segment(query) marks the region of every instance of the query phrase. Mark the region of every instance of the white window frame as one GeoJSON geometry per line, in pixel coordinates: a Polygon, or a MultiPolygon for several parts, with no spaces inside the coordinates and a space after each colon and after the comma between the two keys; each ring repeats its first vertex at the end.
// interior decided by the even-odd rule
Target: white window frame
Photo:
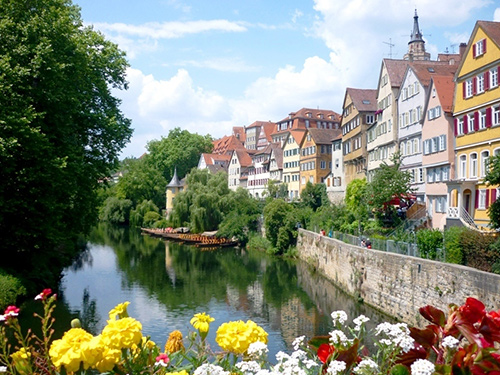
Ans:
{"type": "Polygon", "coordinates": [[[472,78],[465,81],[466,88],[465,93],[465,96],[467,98],[469,98],[473,96],[473,80],[472,78]]]}
{"type": "Polygon", "coordinates": [[[485,75],[481,74],[477,76],[476,77],[476,94],[479,94],[484,92],[484,76],[485,75]]]}
{"type": "Polygon", "coordinates": [[[486,196],[487,190],[485,189],[479,189],[478,202],[478,209],[485,209],[486,207],[486,196]]]}
{"type": "Polygon", "coordinates": [[[498,69],[499,68],[495,67],[489,70],[489,89],[494,88],[498,86],[498,69]]]}
{"type": "Polygon", "coordinates": [[[486,174],[488,169],[489,159],[489,155],[490,155],[488,150],[486,150],[481,152],[481,166],[480,177],[485,177],[486,174]]]}
{"type": "Polygon", "coordinates": [[[467,167],[466,169],[467,163],[467,156],[465,155],[460,155],[459,158],[459,164],[460,168],[459,170],[460,174],[460,178],[465,179],[467,178],[467,167]]]}
{"type": "Polygon", "coordinates": [[[446,136],[447,135],[443,134],[439,136],[439,151],[445,151],[446,149],[446,136]]]}
{"type": "Polygon", "coordinates": [[[478,157],[477,153],[472,153],[469,155],[470,167],[470,178],[477,178],[478,176],[478,157]]]}

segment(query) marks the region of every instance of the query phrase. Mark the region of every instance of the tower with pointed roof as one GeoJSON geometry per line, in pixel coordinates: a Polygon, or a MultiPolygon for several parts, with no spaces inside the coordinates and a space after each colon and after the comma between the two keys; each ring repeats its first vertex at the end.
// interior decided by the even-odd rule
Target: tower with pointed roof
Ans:
{"type": "Polygon", "coordinates": [[[172,178],[169,184],[167,185],[166,190],[166,217],[168,218],[171,212],[172,212],[174,199],[176,195],[184,189],[184,184],[182,180],[179,180],[176,168],[175,168],[173,177],[172,178]]]}
{"type": "Polygon", "coordinates": [[[408,52],[404,55],[403,59],[411,61],[420,60],[430,60],[430,53],[425,51],[425,42],[423,38],[422,34],[419,28],[417,10],[415,9],[413,28],[410,38],[410,42],[408,44],[408,52]]]}

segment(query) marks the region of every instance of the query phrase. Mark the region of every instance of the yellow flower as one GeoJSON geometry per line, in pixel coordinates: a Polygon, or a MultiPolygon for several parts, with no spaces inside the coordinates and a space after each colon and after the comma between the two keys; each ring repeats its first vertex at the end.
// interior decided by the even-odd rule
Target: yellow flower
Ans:
{"type": "Polygon", "coordinates": [[[186,370],[182,370],[178,372],[170,372],[165,375],[189,375],[189,374],[186,370]]]}
{"type": "Polygon", "coordinates": [[[183,341],[183,337],[181,332],[177,330],[176,330],[172,332],[171,332],[167,341],[165,345],[165,352],[168,353],[174,353],[176,352],[184,349],[183,341]]]}
{"type": "Polygon", "coordinates": [[[26,351],[26,348],[22,347],[21,349],[16,352],[12,354],[11,355],[11,356],[14,361],[21,360],[26,360],[30,358],[31,357],[31,353],[26,351]]]}
{"type": "Polygon", "coordinates": [[[23,347],[21,349],[16,352],[12,354],[11,353],[12,360],[13,358],[13,363],[17,371],[21,374],[29,373],[30,365],[29,360],[31,357],[31,352],[25,350],[27,349],[23,347]]]}
{"type": "Polygon", "coordinates": [[[232,352],[236,354],[242,354],[246,352],[251,343],[259,341],[267,344],[267,338],[268,334],[259,326],[254,322],[249,319],[246,323],[240,320],[232,322],[224,323],[218,328],[216,336],[216,341],[224,350],[232,352]]]}
{"type": "Polygon", "coordinates": [[[117,315],[118,317],[119,318],[123,318],[128,317],[128,315],[127,308],[130,303],[129,301],[119,304],[109,312],[109,319],[111,320],[115,320],[117,315]]]}
{"type": "Polygon", "coordinates": [[[128,317],[117,320],[110,320],[104,328],[102,332],[103,341],[108,347],[117,349],[130,348],[135,344],[136,345],[140,343],[142,338],[142,324],[134,318],[128,317]]]}
{"type": "Polygon", "coordinates": [[[110,372],[114,368],[115,364],[119,363],[121,359],[121,350],[107,347],[104,347],[100,360],[95,363],[94,367],[101,373],[110,372]]]}
{"type": "Polygon", "coordinates": [[[84,360],[83,353],[81,349],[83,344],[90,341],[93,337],[91,334],[80,328],[72,328],[66,332],[61,339],[53,341],[49,350],[49,354],[54,365],[59,369],[64,366],[68,372],[73,372],[78,370],[82,361],[85,369],[87,369],[91,365],[84,360]]]}
{"type": "Polygon", "coordinates": [[[207,333],[209,330],[209,324],[215,320],[215,319],[210,316],[210,315],[206,314],[203,312],[204,313],[199,313],[195,314],[193,318],[190,321],[191,325],[201,333],[207,333]]]}

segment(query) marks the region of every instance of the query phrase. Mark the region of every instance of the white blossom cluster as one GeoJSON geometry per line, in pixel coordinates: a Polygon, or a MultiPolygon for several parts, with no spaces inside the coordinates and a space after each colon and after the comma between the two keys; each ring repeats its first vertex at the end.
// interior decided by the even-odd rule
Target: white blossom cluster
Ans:
{"type": "Polygon", "coordinates": [[[375,330],[375,334],[378,336],[379,334],[384,333],[389,339],[382,339],[378,342],[388,346],[395,345],[401,348],[404,353],[406,353],[411,350],[414,346],[414,339],[410,335],[410,331],[405,323],[401,323],[393,324],[385,322],[378,325],[375,330]]]}
{"type": "Polygon", "coordinates": [[[345,346],[345,345],[349,344],[349,341],[347,337],[342,330],[334,330],[330,332],[329,333],[330,337],[329,341],[333,344],[340,344],[345,346]]]}
{"type": "Polygon", "coordinates": [[[206,363],[200,366],[194,371],[193,375],[230,375],[230,371],[224,371],[224,369],[223,368],[219,366],[206,363]]]}
{"type": "Polygon", "coordinates": [[[417,359],[411,366],[411,374],[414,375],[431,375],[434,373],[435,369],[435,365],[431,362],[427,360],[423,359],[417,359]]]}
{"type": "Polygon", "coordinates": [[[373,360],[369,358],[364,358],[352,371],[356,374],[366,374],[377,373],[378,367],[377,363],[373,361],[373,360]]]}
{"type": "Polygon", "coordinates": [[[459,344],[459,340],[452,336],[446,336],[442,341],[442,346],[446,348],[452,349],[456,349],[457,348],[459,344]]]}
{"type": "Polygon", "coordinates": [[[310,370],[311,368],[319,366],[316,362],[308,358],[307,353],[302,350],[296,350],[289,355],[281,351],[277,353],[276,357],[277,363],[272,369],[272,372],[283,375],[306,375],[309,373],[305,370],[310,370]]]}
{"type": "Polygon", "coordinates": [[[355,325],[354,330],[356,331],[360,331],[362,325],[370,320],[369,318],[363,315],[361,315],[354,319],[353,318],[353,322],[355,325]]]}
{"type": "Polygon", "coordinates": [[[339,310],[340,311],[335,311],[331,313],[331,317],[333,322],[333,325],[336,326],[338,322],[342,327],[347,320],[347,315],[345,311],[339,310]]]}
{"type": "Polygon", "coordinates": [[[339,361],[333,360],[335,361],[331,361],[328,367],[327,372],[328,375],[336,375],[342,372],[346,369],[346,363],[343,361],[339,361]]]}
{"type": "Polygon", "coordinates": [[[256,342],[250,344],[247,350],[247,355],[252,359],[258,360],[259,359],[264,359],[268,352],[268,345],[260,341],[256,341],[256,342]]]}
{"type": "Polygon", "coordinates": [[[305,336],[301,336],[296,338],[295,339],[292,344],[295,351],[299,350],[299,348],[303,345],[305,340],[305,336]]]}
{"type": "Polygon", "coordinates": [[[252,375],[256,374],[260,371],[262,370],[261,367],[258,362],[254,361],[242,361],[244,362],[239,362],[234,365],[245,375],[252,375]]]}

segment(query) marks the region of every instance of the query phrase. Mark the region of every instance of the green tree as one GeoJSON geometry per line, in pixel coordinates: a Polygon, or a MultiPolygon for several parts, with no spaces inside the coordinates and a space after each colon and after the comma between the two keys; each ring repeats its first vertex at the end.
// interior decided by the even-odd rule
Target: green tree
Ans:
{"type": "Polygon", "coordinates": [[[440,230],[436,229],[421,229],[416,232],[416,240],[420,256],[429,259],[436,260],[437,254],[437,249],[443,247],[443,234],[440,230]]]}
{"type": "Polygon", "coordinates": [[[345,201],[345,206],[347,210],[346,216],[346,220],[342,226],[343,229],[353,233],[357,232],[358,235],[362,234],[366,221],[368,220],[369,214],[368,206],[366,201],[368,186],[366,179],[355,179],[348,184],[346,188],[345,201]]]}
{"type": "MultiPolygon", "coordinates": [[[[490,159],[489,163],[489,167],[485,177],[485,182],[491,185],[500,185],[500,155],[496,155],[490,159]]],[[[490,226],[494,229],[500,229],[500,199],[498,199],[491,204],[488,209],[488,214],[490,218],[490,226]]]]}
{"type": "Polygon", "coordinates": [[[407,196],[413,192],[411,184],[411,176],[409,172],[401,170],[402,159],[399,153],[394,153],[391,158],[392,165],[383,162],[375,172],[372,181],[368,184],[366,192],[367,196],[367,204],[372,210],[380,215],[378,219],[386,218],[394,216],[394,208],[387,204],[394,198],[402,198],[407,196]]]}
{"type": "Polygon", "coordinates": [[[161,216],[159,213],[158,207],[154,204],[152,200],[143,200],[140,204],[136,205],[135,209],[130,212],[130,224],[139,227],[144,227],[142,226],[150,227],[152,219],[157,218],[152,222],[159,220],[161,216]],[[148,219],[146,221],[146,216],[149,212],[148,219]],[[156,215],[151,214],[155,213],[156,215]]]}
{"type": "Polygon", "coordinates": [[[133,205],[132,201],[127,199],[120,199],[116,197],[110,197],[105,200],[104,204],[101,208],[101,211],[99,216],[100,220],[108,222],[114,224],[128,224],[130,217],[130,212],[133,205]]]}
{"type": "Polygon", "coordinates": [[[294,207],[281,199],[275,199],[264,207],[264,225],[267,239],[271,242],[272,246],[281,254],[294,244],[297,236],[297,230],[296,226],[297,222],[297,217],[294,213],[294,207]]]}
{"type": "Polygon", "coordinates": [[[0,230],[2,237],[0,247],[4,255],[2,264],[27,271],[29,277],[45,274],[41,269],[50,265],[57,274],[59,265],[68,260],[75,250],[73,244],[77,233],[86,232],[95,222],[97,215],[97,201],[95,192],[99,181],[109,175],[119,153],[131,136],[130,122],[119,110],[119,100],[113,96],[111,90],[126,88],[125,71],[128,65],[123,52],[101,34],[83,25],[78,7],[67,0],[46,0],[30,1],[2,0],[0,8],[0,166],[0,230]]]}
{"type": "Polygon", "coordinates": [[[329,205],[330,203],[328,198],[325,184],[312,184],[311,182],[307,182],[306,186],[302,191],[300,195],[302,204],[307,207],[312,208],[314,212],[320,207],[324,205],[329,205]]]}

